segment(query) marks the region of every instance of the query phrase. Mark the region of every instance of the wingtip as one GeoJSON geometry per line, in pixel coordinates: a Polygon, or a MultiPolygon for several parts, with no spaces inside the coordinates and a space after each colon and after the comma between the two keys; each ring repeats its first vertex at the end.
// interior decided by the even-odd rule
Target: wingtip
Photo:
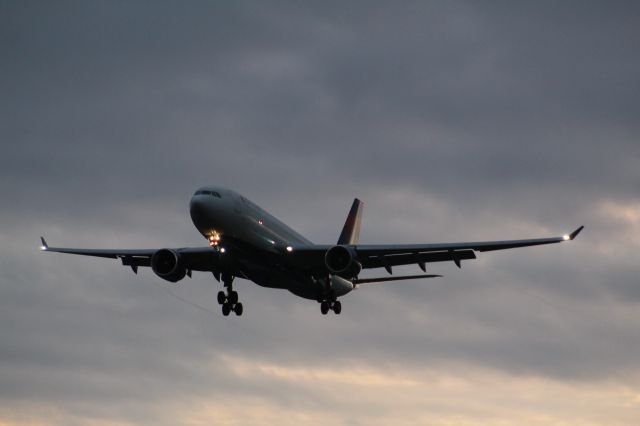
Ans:
{"type": "Polygon", "coordinates": [[[569,235],[570,238],[568,239],[572,240],[576,238],[579,233],[583,230],[584,226],[581,226],[578,228],[569,235]]]}
{"type": "Polygon", "coordinates": [[[44,251],[48,249],[48,245],[43,237],[42,236],[40,237],[41,241],[41,245],[40,249],[44,251]]]}

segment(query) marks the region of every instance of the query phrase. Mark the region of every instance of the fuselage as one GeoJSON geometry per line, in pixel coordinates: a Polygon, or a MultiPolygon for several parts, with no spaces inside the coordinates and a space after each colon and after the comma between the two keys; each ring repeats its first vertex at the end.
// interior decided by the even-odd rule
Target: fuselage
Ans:
{"type": "Polygon", "coordinates": [[[193,223],[201,234],[207,239],[214,235],[225,236],[245,242],[263,250],[274,251],[281,247],[289,245],[311,245],[311,242],[246,198],[231,190],[218,187],[204,187],[197,190],[190,202],[190,213],[193,223]]]}
{"type": "Polygon", "coordinates": [[[192,197],[190,203],[190,214],[195,227],[212,245],[218,246],[223,253],[231,250],[242,252],[243,256],[237,256],[246,259],[252,259],[241,265],[232,265],[236,268],[243,270],[245,277],[262,286],[287,289],[299,296],[311,299],[318,299],[324,291],[323,285],[311,277],[296,273],[286,262],[286,254],[287,248],[313,245],[310,241],[264,210],[243,196],[231,190],[220,187],[207,186],[199,188],[192,197]]]}

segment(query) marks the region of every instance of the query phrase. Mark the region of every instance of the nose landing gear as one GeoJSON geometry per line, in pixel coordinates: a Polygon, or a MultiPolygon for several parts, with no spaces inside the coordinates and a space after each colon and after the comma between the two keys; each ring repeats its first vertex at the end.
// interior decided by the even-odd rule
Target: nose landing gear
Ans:
{"type": "Polygon", "coordinates": [[[218,303],[222,306],[222,315],[227,316],[233,311],[237,316],[241,316],[243,312],[243,305],[238,300],[238,293],[232,289],[232,284],[234,277],[230,275],[223,274],[222,279],[224,285],[226,289],[226,293],[223,291],[219,291],[217,295],[217,299],[218,303]]]}

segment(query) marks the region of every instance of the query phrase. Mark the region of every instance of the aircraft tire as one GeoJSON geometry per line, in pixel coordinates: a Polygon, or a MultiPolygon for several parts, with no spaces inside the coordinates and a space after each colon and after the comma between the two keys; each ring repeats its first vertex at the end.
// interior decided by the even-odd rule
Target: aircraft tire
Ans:
{"type": "Polygon", "coordinates": [[[243,307],[242,303],[237,303],[234,307],[234,311],[237,316],[241,316],[243,312],[243,307]]]}
{"type": "Polygon", "coordinates": [[[231,306],[227,303],[226,303],[222,305],[222,313],[224,316],[228,316],[229,315],[231,310],[231,306]]]}
{"type": "Polygon", "coordinates": [[[321,301],[321,312],[324,316],[325,315],[328,313],[329,309],[329,304],[327,301],[323,301],[322,303],[321,301]]]}
{"type": "Polygon", "coordinates": [[[226,296],[224,292],[223,291],[219,291],[217,295],[217,300],[220,305],[223,305],[226,301],[226,296]]]}
{"type": "Polygon", "coordinates": [[[338,315],[341,313],[341,302],[339,301],[335,301],[332,308],[335,314],[338,315]]]}
{"type": "Polygon", "coordinates": [[[234,305],[238,303],[238,293],[235,291],[231,291],[229,292],[228,301],[233,305],[234,305]]]}

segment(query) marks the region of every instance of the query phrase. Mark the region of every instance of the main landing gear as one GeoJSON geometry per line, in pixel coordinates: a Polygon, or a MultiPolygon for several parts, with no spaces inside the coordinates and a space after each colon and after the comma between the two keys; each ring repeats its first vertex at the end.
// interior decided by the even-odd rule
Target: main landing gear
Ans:
{"type": "Polygon", "coordinates": [[[224,316],[228,316],[232,310],[237,316],[241,316],[243,312],[243,305],[238,300],[238,293],[232,289],[233,276],[224,274],[222,277],[223,284],[226,289],[226,293],[223,291],[219,291],[217,295],[217,299],[218,303],[222,306],[222,313],[224,316]]]}
{"type": "Polygon", "coordinates": [[[341,302],[337,300],[329,301],[331,300],[323,300],[320,305],[321,309],[321,313],[325,315],[327,314],[329,310],[333,310],[336,315],[339,315],[341,312],[341,302]]]}

